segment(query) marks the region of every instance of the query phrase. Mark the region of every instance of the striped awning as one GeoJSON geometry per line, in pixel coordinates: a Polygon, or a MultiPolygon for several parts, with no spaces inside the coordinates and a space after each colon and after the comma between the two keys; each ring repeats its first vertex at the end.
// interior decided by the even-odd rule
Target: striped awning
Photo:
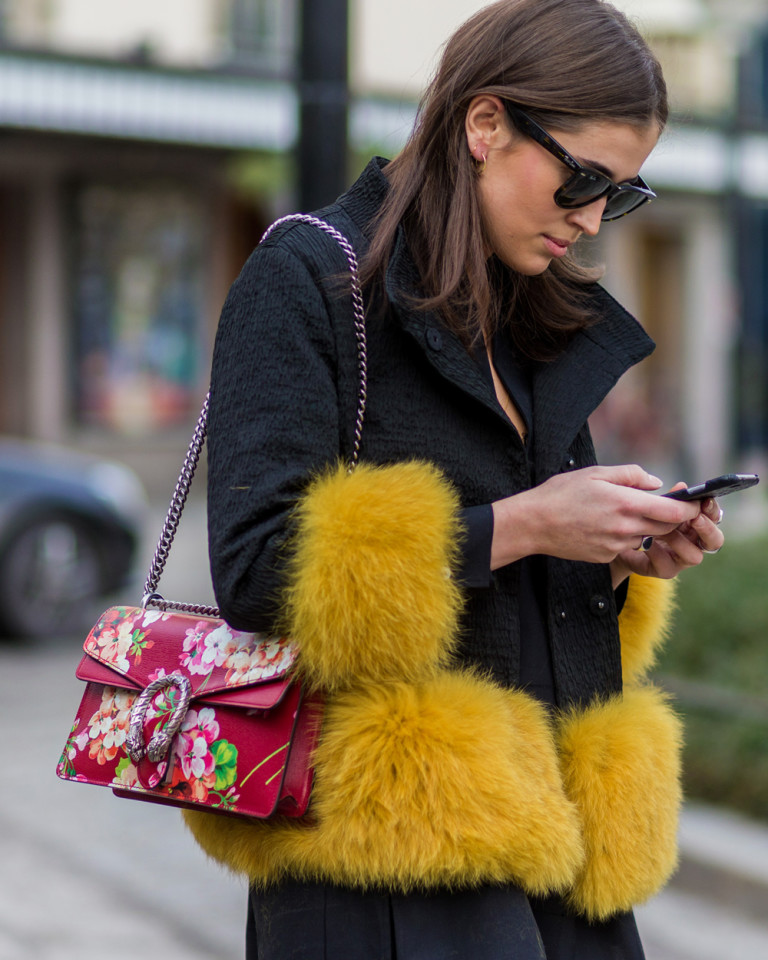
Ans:
{"type": "MultiPolygon", "coordinates": [[[[294,85],[286,81],[200,70],[181,70],[74,58],[58,55],[6,50],[0,51],[0,127],[142,140],[228,149],[290,150],[298,137],[298,96],[294,85]]],[[[695,193],[720,194],[731,190],[761,199],[768,198],[768,136],[761,133],[734,135],[716,127],[678,126],[673,122],[642,171],[655,186],[695,193]]],[[[363,96],[351,101],[349,127],[350,145],[361,150],[378,149],[391,157],[403,146],[413,122],[416,104],[363,96]]]]}
{"type": "Polygon", "coordinates": [[[291,83],[200,71],[177,71],[5,51],[0,54],[0,126],[42,131],[128,138],[214,147],[283,150],[292,146],[297,134],[297,99],[291,83]]]}

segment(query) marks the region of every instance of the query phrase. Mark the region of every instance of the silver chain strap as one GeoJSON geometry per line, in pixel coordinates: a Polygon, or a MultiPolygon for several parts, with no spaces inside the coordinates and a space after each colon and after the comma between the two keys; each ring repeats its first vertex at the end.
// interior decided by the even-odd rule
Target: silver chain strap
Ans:
{"type": "MultiPolygon", "coordinates": [[[[202,616],[219,617],[221,613],[217,607],[166,600],[156,590],[168,558],[206,437],[210,397],[210,392],[205,398],[169,507],[144,587],[142,607],[154,607],[164,611],[171,609],[202,616]]],[[[261,243],[280,225],[288,221],[299,221],[316,226],[334,239],[346,255],[349,269],[358,360],[359,387],[353,447],[347,471],[352,472],[358,463],[367,398],[367,347],[364,303],[359,280],[358,260],[355,251],[347,237],[324,220],[306,214],[293,214],[275,221],[262,236],[261,243]]]]}

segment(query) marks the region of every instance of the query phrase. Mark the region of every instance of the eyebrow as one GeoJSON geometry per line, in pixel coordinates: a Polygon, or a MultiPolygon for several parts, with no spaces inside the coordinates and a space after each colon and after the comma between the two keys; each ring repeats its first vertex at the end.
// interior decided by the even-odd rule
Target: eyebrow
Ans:
{"type": "Polygon", "coordinates": [[[615,182],[617,182],[615,175],[611,170],[604,165],[594,161],[589,160],[585,158],[577,157],[578,162],[585,166],[595,170],[603,174],[615,182]]]}

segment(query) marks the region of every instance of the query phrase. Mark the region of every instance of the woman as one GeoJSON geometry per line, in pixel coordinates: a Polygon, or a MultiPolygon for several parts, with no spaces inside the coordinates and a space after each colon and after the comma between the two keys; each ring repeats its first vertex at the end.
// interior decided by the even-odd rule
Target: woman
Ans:
{"type": "Polygon", "coordinates": [[[345,260],[332,240],[313,225],[291,222],[277,228],[247,262],[224,307],[214,358],[209,448],[209,533],[214,586],[225,617],[241,630],[289,630],[300,645],[305,681],[328,695],[310,816],[299,822],[255,822],[190,813],[187,821],[204,850],[250,878],[248,956],[265,960],[289,958],[641,958],[631,908],[660,889],[674,867],[680,737],[676,719],[660,693],[642,680],[664,631],[670,579],[722,545],[717,503],[683,504],[655,495],[662,483],[637,465],[597,466],[586,420],[621,374],[653,349],[642,329],[571,259],[572,244],[653,198],[638,174],[667,120],[666,91],[658,63],[623,15],[601,0],[502,0],[476,14],[450,38],[406,149],[391,163],[374,159],[351,190],[319,215],[348,237],[362,258],[368,347],[368,398],[358,469],[345,470],[355,444],[357,353],[349,298],[338,291],[345,260]]]}

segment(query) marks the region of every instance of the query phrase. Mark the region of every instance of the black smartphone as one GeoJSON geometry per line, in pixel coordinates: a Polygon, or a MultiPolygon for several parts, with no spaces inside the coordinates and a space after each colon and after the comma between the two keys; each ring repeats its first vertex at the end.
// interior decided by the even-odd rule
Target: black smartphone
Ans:
{"type": "Polygon", "coordinates": [[[700,500],[712,497],[721,497],[727,494],[748,488],[758,483],[759,479],[758,475],[752,474],[727,474],[695,485],[664,494],[667,498],[684,501],[700,500]]]}

